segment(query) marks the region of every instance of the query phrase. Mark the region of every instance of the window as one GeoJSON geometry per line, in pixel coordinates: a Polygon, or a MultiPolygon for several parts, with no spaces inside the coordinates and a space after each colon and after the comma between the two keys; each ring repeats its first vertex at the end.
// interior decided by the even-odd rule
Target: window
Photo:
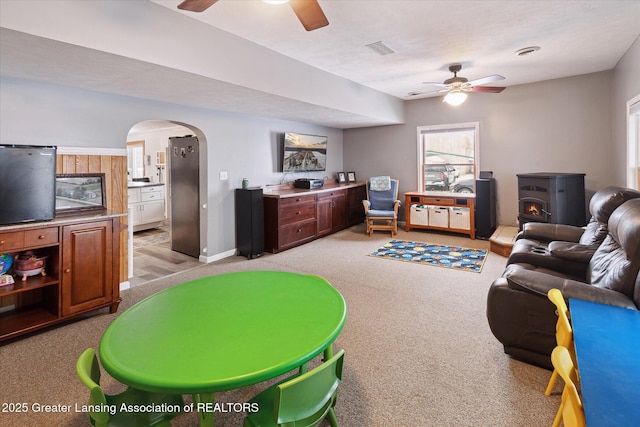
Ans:
{"type": "Polygon", "coordinates": [[[627,172],[627,186],[636,189],[640,189],[640,95],[629,101],[627,105],[628,117],[628,136],[628,152],[627,161],[628,165],[627,172]]]}
{"type": "Polygon", "coordinates": [[[478,122],[457,124],[418,127],[418,184],[422,191],[433,191],[471,193],[475,193],[475,183],[478,160],[478,122]]]}

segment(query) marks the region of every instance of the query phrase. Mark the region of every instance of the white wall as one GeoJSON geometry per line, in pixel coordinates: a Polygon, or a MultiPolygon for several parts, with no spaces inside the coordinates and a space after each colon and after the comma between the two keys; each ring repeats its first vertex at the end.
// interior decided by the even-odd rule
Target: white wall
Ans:
{"type": "Polygon", "coordinates": [[[615,67],[614,72],[611,110],[612,110],[613,137],[615,162],[619,165],[626,165],[615,170],[616,176],[616,181],[626,182],[627,148],[627,117],[626,108],[627,102],[635,97],[640,95],[640,38],[638,38],[615,67]]]}
{"type": "Polygon", "coordinates": [[[612,184],[625,184],[620,180],[612,150],[612,138],[610,104],[611,94],[611,71],[509,87],[499,94],[472,93],[465,104],[456,108],[443,103],[441,97],[409,101],[406,108],[406,124],[374,128],[346,130],[344,136],[344,167],[355,171],[363,180],[372,175],[389,174],[400,179],[400,192],[417,191],[417,126],[470,122],[480,122],[480,170],[493,170],[498,186],[498,223],[503,224],[514,224],[517,217],[517,174],[535,172],[563,172],[586,173],[587,199],[596,190],[612,184]]]}
{"type": "MultiPolygon", "coordinates": [[[[2,116],[0,131],[0,144],[16,144],[53,145],[67,147],[125,148],[128,134],[134,124],[147,120],[171,120],[201,130],[200,140],[205,146],[201,152],[206,182],[202,186],[202,198],[208,205],[203,228],[209,257],[226,253],[235,248],[234,205],[234,189],[239,188],[243,177],[249,178],[250,185],[278,184],[284,175],[278,169],[280,163],[282,134],[288,131],[328,136],[327,172],[310,173],[311,177],[335,177],[335,172],[344,170],[342,160],[342,130],[313,125],[217,111],[185,107],[180,105],[155,102],[129,97],[110,95],[67,87],[30,82],[25,80],[2,78],[0,82],[0,105],[2,116]],[[228,171],[229,181],[220,181],[219,171],[228,171]]],[[[290,174],[285,179],[291,180],[295,177],[290,174]]]]}

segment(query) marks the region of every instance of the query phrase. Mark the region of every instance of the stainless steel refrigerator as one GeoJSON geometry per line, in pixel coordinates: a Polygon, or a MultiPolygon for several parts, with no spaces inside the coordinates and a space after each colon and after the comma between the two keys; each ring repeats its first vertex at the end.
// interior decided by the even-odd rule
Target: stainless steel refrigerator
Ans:
{"type": "Polygon", "coordinates": [[[171,241],[171,249],[195,257],[200,257],[200,213],[199,190],[199,150],[197,136],[185,136],[169,138],[169,173],[171,241]]]}

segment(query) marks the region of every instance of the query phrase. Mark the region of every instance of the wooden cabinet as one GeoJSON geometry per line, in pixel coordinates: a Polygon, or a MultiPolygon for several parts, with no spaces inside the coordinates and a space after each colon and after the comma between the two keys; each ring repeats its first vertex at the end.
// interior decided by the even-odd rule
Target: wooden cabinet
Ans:
{"type": "Polygon", "coordinates": [[[323,189],[306,190],[286,188],[272,193],[265,193],[264,198],[265,238],[265,251],[276,253],[343,229],[349,226],[362,222],[364,218],[362,202],[364,191],[364,183],[342,185],[325,185],[323,189]],[[355,203],[356,198],[360,199],[355,203]]]}
{"type": "Polygon", "coordinates": [[[318,223],[317,236],[323,236],[338,231],[346,227],[347,220],[346,213],[346,190],[336,190],[317,195],[317,211],[318,223]]]}
{"type": "Polygon", "coordinates": [[[44,224],[35,224],[0,227],[0,253],[8,253],[13,256],[32,250],[37,257],[46,257],[45,275],[26,276],[24,282],[21,276],[14,275],[15,284],[0,287],[0,341],[5,340],[52,325],[100,308],[109,307],[111,312],[115,312],[120,301],[119,282],[120,215],[106,214],[86,217],[69,217],[44,224]]]}
{"type": "Polygon", "coordinates": [[[285,198],[264,198],[265,220],[265,249],[275,253],[314,239],[316,234],[316,202],[315,195],[307,195],[285,198]]]}
{"type": "Polygon", "coordinates": [[[111,221],[98,221],[89,223],[64,226],[62,233],[62,315],[66,316],[87,310],[97,306],[102,306],[111,302],[114,284],[113,275],[118,273],[112,270],[113,257],[112,250],[113,229],[111,221]]]}
{"type": "Polygon", "coordinates": [[[347,213],[347,222],[349,226],[359,224],[365,222],[365,215],[362,201],[366,199],[366,188],[364,184],[359,186],[353,187],[347,189],[347,207],[346,205],[347,213]]]}
{"type": "Polygon", "coordinates": [[[475,195],[466,193],[428,192],[407,192],[405,196],[406,231],[410,231],[412,228],[440,230],[468,234],[471,239],[475,239],[475,209],[474,205],[475,195]]]}
{"type": "Polygon", "coordinates": [[[164,195],[165,187],[163,183],[144,186],[128,188],[128,201],[132,214],[132,226],[134,231],[138,231],[161,226],[165,218],[165,200],[164,195]]]}

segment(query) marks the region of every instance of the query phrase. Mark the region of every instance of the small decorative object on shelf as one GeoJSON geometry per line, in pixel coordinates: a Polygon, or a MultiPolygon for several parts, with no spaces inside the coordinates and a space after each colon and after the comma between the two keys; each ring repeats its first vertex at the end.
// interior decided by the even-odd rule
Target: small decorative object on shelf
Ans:
{"type": "Polygon", "coordinates": [[[348,172],[347,175],[347,181],[350,182],[356,182],[356,177],[355,172],[348,172]]]}
{"type": "Polygon", "coordinates": [[[28,276],[34,276],[40,274],[46,276],[45,268],[47,256],[38,257],[33,251],[27,251],[19,255],[16,255],[14,260],[15,262],[14,268],[16,275],[22,276],[22,281],[26,281],[28,276]]]}
{"type": "Polygon", "coordinates": [[[338,183],[345,183],[346,181],[346,177],[345,172],[339,172],[337,173],[338,179],[338,183]]]}
{"type": "Polygon", "coordinates": [[[11,267],[13,260],[10,254],[4,253],[6,254],[0,254],[0,287],[10,285],[15,283],[13,278],[10,274],[5,274],[11,267]]]}

